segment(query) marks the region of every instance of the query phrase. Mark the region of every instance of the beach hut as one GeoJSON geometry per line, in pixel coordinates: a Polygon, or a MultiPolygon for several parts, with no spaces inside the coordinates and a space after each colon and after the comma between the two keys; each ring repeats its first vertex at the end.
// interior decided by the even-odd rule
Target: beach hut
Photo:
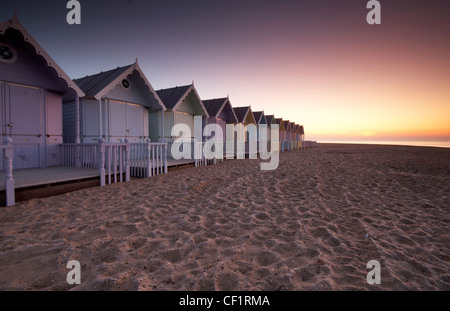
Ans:
{"type": "MultiPolygon", "coordinates": [[[[170,152],[173,142],[180,137],[172,136],[172,130],[175,125],[180,124],[186,125],[189,129],[190,133],[190,137],[187,138],[189,142],[193,142],[194,137],[203,137],[202,135],[203,125],[197,126],[194,123],[195,116],[204,117],[210,117],[193,83],[189,85],[182,86],[158,90],[156,91],[159,97],[167,109],[163,114],[163,118],[161,118],[161,111],[150,113],[150,121],[153,125],[162,122],[162,126],[159,126],[150,131],[150,138],[153,140],[162,138],[166,139],[169,144],[169,152],[168,156],[172,157],[170,152]]],[[[193,152],[190,157],[193,161],[193,152]]]]}
{"type": "Polygon", "coordinates": [[[285,150],[285,142],[286,134],[285,127],[285,123],[282,118],[276,118],[275,121],[277,125],[278,123],[279,129],[279,148],[280,152],[284,152],[285,150]]]}
{"type": "Polygon", "coordinates": [[[237,128],[241,127],[240,136],[238,133],[238,129],[236,131],[235,138],[236,152],[241,151],[237,149],[239,145],[237,141],[244,141],[245,143],[244,150],[243,148],[245,154],[252,158],[256,156],[257,149],[256,130],[255,133],[255,137],[250,137],[249,133],[247,130],[247,125],[254,125],[256,128],[256,121],[253,113],[250,106],[243,107],[235,107],[233,108],[238,120],[237,128]]]}
{"type": "Polygon", "coordinates": [[[291,133],[292,135],[291,126],[291,122],[288,120],[283,120],[285,132],[284,130],[284,147],[285,151],[289,151],[290,149],[291,133]]]}
{"type": "Polygon", "coordinates": [[[267,133],[267,129],[264,130],[265,132],[264,142],[262,142],[260,145],[259,143],[261,139],[260,125],[264,125],[267,126],[267,121],[266,116],[265,116],[263,111],[256,111],[258,112],[253,112],[254,115],[257,128],[257,136],[259,149],[257,150],[261,150],[262,146],[261,144],[264,144],[264,148],[266,148],[268,139],[267,133]]]}
{"type": "MultiPolygon", "coordinates": [[[[83,97],[84,93],[68,76],[29,33],[22,25],[16,15],[10,20],[0,23],[0,119],[2,131],[2,136],[12,139],[13,151],[13,169],[45,168],[60,165],[60,150],[59,145],[63,143],[63,99],[70,97],[75,98],[83,97]]],[[[3,167],[3,161],[0,161],[0,166],[3,167]]]]}
{"type": "Polygon", "coordinates": [[[272,139],[271,132],[271,126],[277,124],[275,120],[275,116],[273,115],[266,115],[267,127],[268,127],[267,130],[268,148],[269,148],[270,148],[272,139]]]}
{"type": "Polygon", "coordinates": [[[228,97],[226,98],[213,99],[207,100],[203,100],[203,103],[208,113],[209,117],[203,116],[203,126],[213,123],[219,124],[223,131],[223,140],[226,141],[226,124],[235,124],[239,122],[233,108],[228,97]]]}
{"type": "Polygon", "coordinates": [[[295,138],[296,134],[295,129],[295,124],[294,122],[290,122],[290,139],[289,144],[290,150],[296,149],[295,148],[295,138]]]}
{"type": "MultiPolygon", "coordinates": [[[[150,130],[156,124],[149,124],[149,116],[150,112],[167,110],[164,105],[143,73],[137,61],[133,64],[117,68],[78,79],[73,79],[86,95],[80,100],[80,143],[90,143],[97,142],[100,136],[108,143],[119,143],[126,139],[131,143],[143,143],[150,135],[150,130]]],[[[77,143],[76,120],[75,100],[64,102],[64,143],[77,143]]]]}
{"type": "Polygon", "coordinates": [[[299,126],[300,142],[301,148],[303,149],[305,148],[304,143],[305,139],[305,135],[304,126],[302,125],[299,126]]]}
{"type": "Polygon", "coordinates": [[[299,130],[300,126],[298,124],[294,124],[293,136],[294,146],[295,149],[300,149],[300,144],[299,146],[300,139],[299,130]]]}
{"type": "MultiPolygon", "coordinates": [[[[228,97],[224,98],[204,100],[203,99],[203,103],[208,113],[209,117],[203,116],[203,127],[206,127],[206,125],[214,123],[220,125],[222,129],[223,133],[223,142],[227,142],[226,124],[235,124],[239,122],[233,108],[228,97]]],[[[226,150],[226,144],[223,144],[224,148],[224,155],[226,150]]],[[[210,138],[209,136],[205,138],[210,138]]]]}

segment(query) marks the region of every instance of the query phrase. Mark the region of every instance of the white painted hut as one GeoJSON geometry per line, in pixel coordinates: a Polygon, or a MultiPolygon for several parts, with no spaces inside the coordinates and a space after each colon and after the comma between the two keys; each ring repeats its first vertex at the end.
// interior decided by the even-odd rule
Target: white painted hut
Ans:
{"type": "MultiPolygon", "coordinates": [[[[209,115],[193,83],[189,85],[158,90],[156,91],[163,104],[168,109],[163,113],[163,117],[161,117],[161,111],[150,112],[150,121],[151,125],[150,138],[154,141],[164,138],[168,143],[168,157],[172,158],[171,148],[175,140],[180,138],[177,136],[172,135],[172,130],[176,124],[185,124],[189,129],[190,133],[190,137],[187,137],[187,140],[192,143],[195,137],[202,137],[201,133],[203,129],[201,121],[198,127],[194,123],[195,116],[201,117],[200,120],[204,117],[209,117],[209,115]]],[[[193,154],[191,154],[191,158],[193,159],[193,154]]]]}

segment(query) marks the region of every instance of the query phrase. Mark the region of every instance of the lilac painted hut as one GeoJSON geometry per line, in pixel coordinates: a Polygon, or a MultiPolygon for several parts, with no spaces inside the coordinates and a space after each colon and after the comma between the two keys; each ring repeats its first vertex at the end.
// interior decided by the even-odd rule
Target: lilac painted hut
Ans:
{"type": "MultiPolygon", "coordinates": [[[[17,15],[11,19],[0,24],[0,119],[3,137],[11,137],[14,148],[13,165],[14,169],[44,168],[60,165],[60,150],[59,145],[63,143],[63,122],[62,105],[63,99],[70,97],[83,97],[84,93],[68,76],[27,31],[19,21],[17,15]]],[[[3,167],[3,161],[0,161],[0,166],[3,167]]]]}
{"type": "MultiPolygon", "coordinates": [[[[250,106],[246,106],[244,107],[233,107],[234,111],[238,119],[238,126],[242,126],[245,128],[252,123],[256,127],[256,121],[250,106]]],[[[245,141],[245,147],[244,152],[250,156],[255,157],[257,150],[256,138],[254,142],[250,142],[251,140],[247,131],[242,133],[245,136],[238,137],[236,132],[235,141],[239,140],[237,139],[245,141]]],[[[235,149],[237,152],[237,145],[235,149]]]]}
{"type": "Polygon", "coordinates": [[[215,123],[220,125],[223,131],[223,141],[226,141],[226,124],[234,124],[238,123],[237,117],[228,97],[226,98],[213,99],[207,100],[203,100],[203,103],[210,117],[203,117],[203,125],[205,126],[209,124],[215,123]]]}
{"type": "MultiPolygon", "coordinates": [[[[223,148],[224,156],[226,153],[226,143],[228,139],[229,141],[231,137],[228,132],[228,138],[227,140],[226,124],[234,124],[238,123],[237,117],[228,97],[225,98],[213,99],[207,100],[203,100],[204,105],[210,117],[203,117],[203,126],[206,127],[206,125],[215,123],[221,126],[223,133],[223,148]]],[[[231,154],[227,157],[231,159],[231,154]]],[[[209,136],[205,138],[210,138],[209,136]]]]}

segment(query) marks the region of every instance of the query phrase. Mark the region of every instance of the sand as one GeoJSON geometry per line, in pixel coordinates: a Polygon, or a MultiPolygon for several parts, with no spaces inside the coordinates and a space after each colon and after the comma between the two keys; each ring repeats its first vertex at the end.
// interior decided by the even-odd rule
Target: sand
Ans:
{"type": "Polygon", "coordinates": [[[17,203],[14,207],[0,208],[0,290],[321,290],[450,290],[450,242],[449,238],[450,210],[450,149],[392,146],[321,145],[314,149],[294,151],[281,155],[279,169],[263,173],[259,168],[259,160],[234,160],[207,167],[182,169],[149,179],[83,190],[53,197],[17,203]],[[78,260],[81,264],[81,285],[69,285],[66,281],[68,260],[78,260]],[[378,260],[381,265],[381,284],[369,285],[366,280],[369,260],[378,260]]]}

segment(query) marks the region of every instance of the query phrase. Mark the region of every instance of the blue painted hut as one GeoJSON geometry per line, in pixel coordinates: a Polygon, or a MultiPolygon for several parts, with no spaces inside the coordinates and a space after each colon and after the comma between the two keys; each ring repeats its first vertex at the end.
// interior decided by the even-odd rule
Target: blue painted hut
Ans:
{"type": "Polygon", "coordinates": [[[88,143],[97,142],[100,136],[108,143],[118,143],[126,138],[131,143],[141,143],[151,136],[150,129],[154,129],[155,124],[149,124],[150,113],[163,111],[167,110],[149,82],[136,61],[133,64],[73,80],[86,95],[79,102],[79,114],[80,124],[78,133],[76,126],[77,113],[75,100],[64,102],[64,143],[88,143]]]}

